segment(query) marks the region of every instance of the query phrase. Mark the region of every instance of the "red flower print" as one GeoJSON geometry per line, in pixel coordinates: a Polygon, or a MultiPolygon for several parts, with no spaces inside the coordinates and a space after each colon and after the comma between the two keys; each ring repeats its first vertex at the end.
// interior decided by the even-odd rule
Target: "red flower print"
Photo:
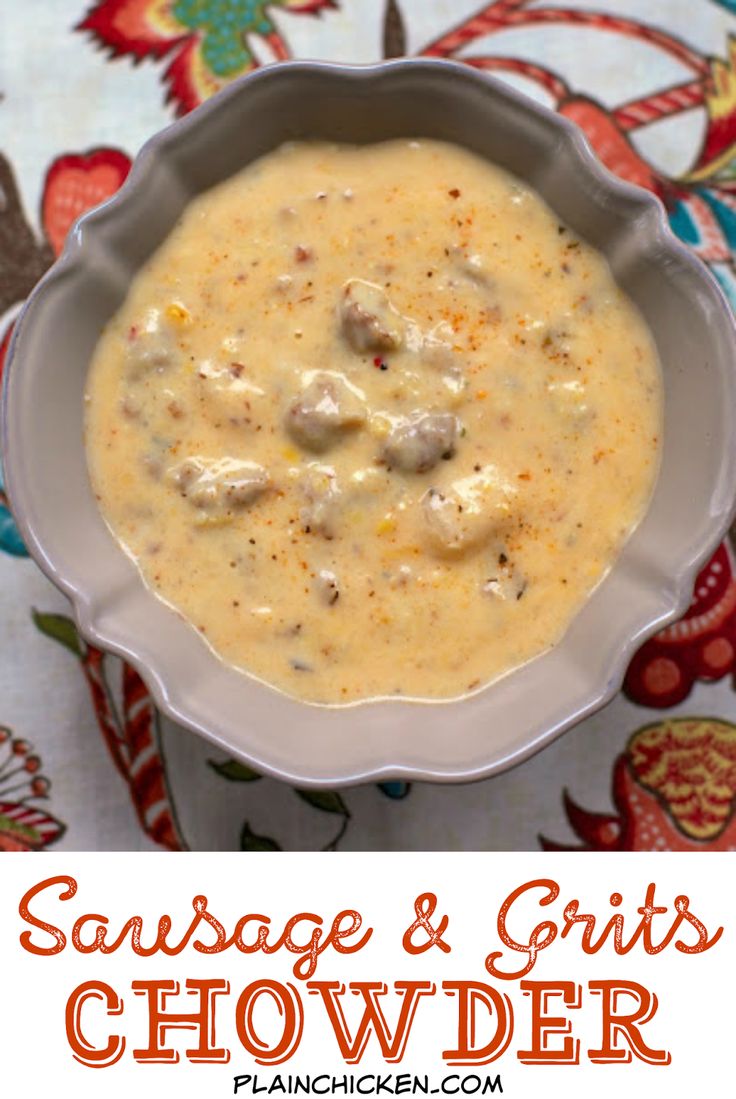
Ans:
{"type": "MultiPolygon", "coordinates": [[[[97,148],[81,154],[65,153],[52,162],[46,174],[41,203],[41,220],[45,240],[35,248],[40,259],[34,271],[35,280],[39,278],[61,252],[67,233],[78,217],[114,194],[123,183],[131,167],[131,159],[122,151],[112,148],[97,148]]],[[[0,381],[12,331],[12,323],[0,337],[0,381]]],[[[19,301],[32,289],[32,285],[19,284],[15,293],[5,305],[19,301]]],[[[26,235],[31,235],[31,229],[25,226],[26,235]]],[[[0,189],[4,182],[0,174],[0,189]]]]}
{"type": "Polygon", "coordinates": [[[135,812],[142,830],[155,842],[171,850],[180,850],[185,846],[172,804],[161,746],[159,716],[149,692],[138,673],[128,664],[113,662],[116,677],[113,683],[112,658],[84,642],[71,619],[63,615],[33,612],[34,623],[40,631],[68,649],[78,660],[89,689],[98,726],[116,768],[128,787],[135,812]]]}
{"type": "Polygon", "coordinates": [[[41,759],[33,753],[27,741],[14,736],[10,729],[0,725],[0,852],[39,850],[58,840],[64,833],[65,826],[33,803],[47,798],[50,787],[49,781],[39,773],[41,766],[41,759]]]}
{"type": "Polygon", "coordinates": [[[164,74],[168,101],[174,101],[178,115],[186,113],[230,82],[260,65],[252,42],[259,39],[274,60],[288,58],[290,50],[272,18],[274,12],[280,10],[312,15],[337,6],[335,0],[102,0],[93,5],[76,29],[91,33],[95,41],[115,58],[127,55],[135,62],[146,59],[170,58],[164,74]]]}
{"type": "Polygon", "coordinates": [[[736,850],[736,725],[723,721],[705,718],[668,719],[638,730],[631,738],[626,750],[614,763],[612,793],[616,813],[602,814],[581,809],[566,793],[564,799],[566,817],[582,845],[571,847],[542,838],[544,850],[659,851],[736,850]]]}
{"type": "Polygon", "coordinates": [[[724,541],[697,577],[693,601],[686,615],[679,621],[667,627],[641,647],[631,662],[625,678],[624,690],[633,701],[653,708],[669,708],[686,698],[696,680],[715,681],[736,670],[736,578],[734,574],[734,555],[728,544],[724,541]]]}
{"type": "Polygon", "coordinates": [[[84,213],[113,195],[121,187],[131,167],[131,159],[120,150],[109,148],[100,148],[81,155],[67,154],[58,157],[51,165],[46,176],[42,200],[42,221],[46,236],[56,256],[60,253],[68,231],[76,220],[84,213]]]}

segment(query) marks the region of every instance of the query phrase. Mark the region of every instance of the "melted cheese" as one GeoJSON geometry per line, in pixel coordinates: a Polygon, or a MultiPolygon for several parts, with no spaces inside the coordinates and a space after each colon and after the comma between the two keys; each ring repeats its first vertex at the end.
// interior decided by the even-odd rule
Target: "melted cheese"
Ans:
{"type": "Polygon", "coordinates": [[[103,515],[151,588],[185,616],[224,660],[303,700],[334,704],[387,695],[441,700],[473,691],[552,646],[608,569],[646,508],[657,472],[662,409],[660,372],[650,333],[598,254],[572,234],[529,188],[465,150],[436,142],[401,140],[362,148],[309,143],[284,146],[190,204],[171,234],[135,278],[125,302],[102,334],[90,369],[86,398],[86,442],[91,480],[103,515]]]}

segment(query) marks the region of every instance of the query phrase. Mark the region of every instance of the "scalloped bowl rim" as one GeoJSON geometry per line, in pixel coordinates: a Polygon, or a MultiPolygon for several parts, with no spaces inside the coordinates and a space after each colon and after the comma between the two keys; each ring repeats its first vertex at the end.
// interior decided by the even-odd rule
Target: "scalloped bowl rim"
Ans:
{"type": "MultiPolygon", "coordinates": [[[[63,281],[79,273],[100,227],[122,220],[133,207],[161,155],[185,144],[188,138],[256,83],[279,80],[284,70],[308,80],[321,73],[346,82],[379,83],[418,70],[490,88],[497,103],[510,105],[554,131],[569,158],[613,203],[634,205],[646,223],[648,243],[637,245],[643,253],[654,250],[699,281],[714,308],[723,339],[736,359],[736,328],[725,295],[702,263],[672,234],[659,201],[651,193],[617,178],[597,160],[582,132],[574,124],[483,73],[455,62],[433,59],[403,59],[362,66],[296,61],[271,65],[247,75],[145,142],[125,182],[114,196],[82,216],[68,235],[62,254],[33,291],[17,319],[8,354],[3,399],[3,455],[8,493],[19,530],[33,558],[53,583],[70,598],[79,630],[86,640],[127,660],[143,676],[160,711],[265,773],[300,786],[316,788],[388,780],[468,781],[486,777],[518,764],[611,699],[622,684],[628,661],[644,639],[681,615],[689,603],[696,574],[726,532],[733,512],[733,490],[729,490],[698,539],[671,574],[656,576],[660,593],[642,610],[633,609],[610,643],[604,672],[594,673],[564,702],[526,733],[522,731],[503,750],[494,752],[494,737],[489,728],[486,755],[468,762],[422,758],[421,745],[391,742],[391,758],[363,752],[354,729],[340,739],[341,756],[314,769],[308,734],[302,742],[302,756],[278,757],[264,732],[271,716],[235,728],[232,718],[220,725],[215,713],[186,699],[182,681],[164,667],[163,654],[140,633],[131,634],[124,621],[126,603],[138,599],[154,617],[154,606],[172,613],[135,572],[109,621],[105,612],[104,574],[79,568],[74,576],[57,566],[53,533],[44,528],[42,513],[27,506],[23,439],[11,412],[29,399],[19,362],[23,359],[28,332],[43,314],[46,300],[63,281]]],[[[491,726],[499,687],[533,668],[540,669],[565,647],[569,632],[552,649],[472,695],[436,702],[378,699],[341,707],[317,707],[294,700],[224,664],[198,639],[201,661],[227,673],[246,702],[260,692],[256,702],[270,716],[272,708],[284,711],[279,719],[308,723],[307,714],[346,715],[348,724],[362,725],[361,715],[380,712],[391,722],[413,711],[420,726],[430,711],[446,713],[448,719],[473,704],[472,727],[482,720],[491,726]]],[[[718,474],[720,486],[736,485],[736,453],[724,439],[718,474]]],[[[732,368],[719,379],[736,406],[736,379],[732,368]]],[[[620,556],[605,581],[595,589],[586,608],[620,568],[620,556]]],[[[505,704],[511,713],[525,702],[512,694],[505,704]]],[[[196,637],[192,627],[178,619],[176,629],[196,637]]],[[[110,536],[110,555],[126,556],[110,536]]],[[[638,594],[654,591],[639,578],[638,594]]],[[[728,407],[724,411],[734,429],[734,418],[728,407]]]]}

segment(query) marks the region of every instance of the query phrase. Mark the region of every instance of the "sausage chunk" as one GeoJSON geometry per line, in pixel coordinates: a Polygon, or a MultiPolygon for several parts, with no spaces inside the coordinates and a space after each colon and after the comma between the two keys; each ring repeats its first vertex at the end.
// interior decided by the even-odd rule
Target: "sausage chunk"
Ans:
{"type": "Polygon", "coordinates": [[[340,594],[340,587],[337,576],[330,570],[326,569],[321,569],[317,575],[315,582],[315,586],[317,594],[321,602],[328,606],[334,606],[338,601],[340,594]]]}
{"type": "Polygon", "coordinates": [[[270,486],[270,479],[265,469],[256,463],[227,458],[221,459],[209,459],[190,457],[170,469],[167,474],[169,479],[186,499],[199,513],[199,521],[204,522],[229,518],[236,511],[249,507],[270,486]]]}
{"type": "Polygon", "coordinates": [[[152,308],[147,314],[142,325],[133,327],[129,330],[125,352],[126,368],[129,380],[136,382],[153,372],[161,373],[173,364],[175,348],[170,325],[162,317],[160,310],[152,308]]]}
{"type": "Polygon", "coordinates": [[[314,463],[306,468],[300,479],[298,487],[304,501],[303,505],[300,509],[299,516],[302,527],[307,533],[317,533],[329,540],[336,535],[342,495],[338,485],[334,468],[314,463]]]}
{"type": "Polygon", "coordinates": [[[557,415],[575,427],[582,428],[593,418],[594,413],[587,400],[587,392],[585,384],[576,378],[565,380],[557,380],[549,382],[546,387],[550,405],[557,415]]]}
{"type": "Polygon", "coordinates": [[[241,363],[235,361],[225,364],[205,359],[198,364],[196,376],[199,388],[198,395],[204,415],[218,426],[223,419],[232,424],[255,430],[264,415],[264,405],[265,391],[250,380],[247,368],[241,363]]]}
{"type": "Polygon", "coordinates": [[[407,472],[422,473],[431,470],[441,458],[450,458],[454,455],[457,432],[457,418],[449,413],[430,412],[417,414],[395,425],[383,443],[383,457],[391,466],[407,472]]]}
{"type": "Polygon", "coordinates": [[[454,372],[458,371],[457,356],[454,349],[455,339],[455,332],[447,322],[441,321],[422,336],[419,352],[422,362],[428,366],[443,372],[447,371],[454,372]]]}
{"type": "Polygon", "coordinates": [[[502,479],[495,467],[488,466],[478,474],[456,481],[444,492],[434,488],[428,490],[421,502],[425,538],[432,550],[443,556],[457,556],[478,548],[502,532],[511,516],[515,488],[502,479]]]}
{"type": "Polygon", "coordinates": [[[523,597],[528,585],[526,578],[510,563],[506,553],[502,552],[496,556],[496,561],[489,569],[489,575],[482,585],[482,590],[484,594],[503,601],[518,601],[523,597]]]}
{"type": "Polygon", "coordinates": [[[350,279],[345,283],[340,308],[340,318],[343,334],[354,351],[359,354],[397,350],[402,345],[404,334],[404,320],[393,306],[380,286],[360,279],[350,279]]]}
{"type": "Polygon", "coordinates": [[[456,245],[451,250],[455,271],[468,281],[481,288],[489,288],[493,286],[493,280],[481,254],[470,254],[464,249],[456,245]]]}
{"type": "Polygon", "coordinates": [[[340,375],[318,374],[305,388],[300,395],[291,405],[286,416],[286,427],[293,439],[306,449],[318,452],[326,450],[342,436],[360,426],[365,420],[365,412],[358,395],[340,375]]]}

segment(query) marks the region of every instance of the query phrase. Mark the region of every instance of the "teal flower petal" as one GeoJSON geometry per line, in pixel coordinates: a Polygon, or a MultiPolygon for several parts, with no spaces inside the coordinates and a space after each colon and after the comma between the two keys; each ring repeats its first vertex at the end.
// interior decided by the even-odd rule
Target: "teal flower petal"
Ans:
{"type": "Polygon", "coordinates": [[[736,213],[728,206],[718,198],[717,194],[709,190],[701,190],[700,194],[703,199],[710,207],[731,249],[736,250],[736,213]]]}
{"type": "Polygon", "coordinates": [[[699,243],[699,234],[698,229],[685,203],[678,200],[673,208],[669,213],[669,217],[670,225],[674,233],[685,243],[692,246],[699,243]]]}
{"type": "Polygon", "coordinates": [[[14,521],[7,504],[2,477],[2,472],[0,468],[0,550],[17,557],[27,557],[28,553],[21,539],[14,521]]]}
{"type": "Polygon", "coordinates": [[[384,795],[393,800],[400,800],[407,796],[410,790],[411,784],[401,781],[391,781],[378,784],[378,787],[384,795]]]}

